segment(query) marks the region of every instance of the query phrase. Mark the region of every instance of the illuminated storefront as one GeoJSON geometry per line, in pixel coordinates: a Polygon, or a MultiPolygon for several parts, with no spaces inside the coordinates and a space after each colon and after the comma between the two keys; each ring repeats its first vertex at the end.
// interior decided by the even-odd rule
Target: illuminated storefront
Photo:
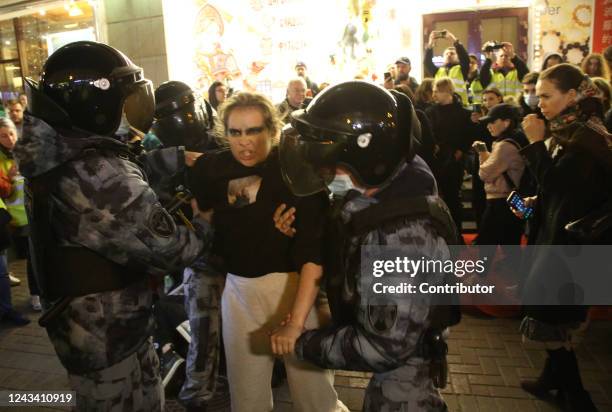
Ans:
{"type": "Polygon", "coordinates": [[[30,2],[24,7],[22,1],[18,6],[12,7],[10,5],[0,8],[0,91],[4,101],[15,97],[23,91],[22,77],[39,78],[44,62],[53,51],[67,43],[78,40],[95,40],[99,38],[98,7],[98,1],[37,1],[30,2]]]}
{"type": "MultiPolygon", "coordinates": [[[[412,75],[419,79],[422,75],[422,56],[427,34],[424,22],[426,16],[470,14],[487,11],[523,9],[524,19],[515,19],[512,36],[520,53],[533,67],[538,67],[545,52],[559,51],[571,62],[577,63],[589,51],[593,13],[593,0],[440,0],[433,1],[357,0],[330,1],[318,0],[184,0],[179,3],[173,0],[163,0],[164,25],[170,78],[184,81],[204,91],[213,80],[227,81],[232,88],[257,90],[271,96],[277,101],[282,100],[287,80],[295,74],[293,67],[297,61],[305,61],[314,80],[331,82],[358,77],[379,82],[387,65],[404,55],[412,58],[412,75]]],[[[510,18],[499,17],[500,25],[490,18],[487,22],[491,38],[480,39],[509,41],[501,28],[510,18]]],[[[472,44],[459,36],[471,52],[478,53],[481,44],[472,44]]],[[[444,22],[460,31],[460,21],[444,22]]],[[[479,22],[476,30],[486,31],[479,22]]]]}

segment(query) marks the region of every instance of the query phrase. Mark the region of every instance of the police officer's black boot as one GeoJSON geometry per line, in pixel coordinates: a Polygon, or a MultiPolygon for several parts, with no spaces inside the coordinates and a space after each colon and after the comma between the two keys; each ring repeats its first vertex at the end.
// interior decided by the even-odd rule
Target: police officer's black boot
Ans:
{"type": "Polygon", "coordinates": [[[592,400],[589,393],[585,390],[582,383],[575,353],[573,350],[569,351],[562,348],[561,352],[557,353],[559,364],[559,377],[561,385],[562,401],[562,407],[564,411],[573,412],[597,412],[597,409],[592,400]]]}
{"type": "Polygon", "coordinates": [[[550,395],[550,390],[560,389],[560,385],[558,381],[558,375],[559,371],[554,369],[558,369],[558,365],[554,364],[557,357],[556,352],[566,349],[551,350],[547,350],[548,356],[546,359],[544,368],[537,380],[523,381],[521,383],[521,387],[526,391],[539,398],[542,398],[550,395]]]}

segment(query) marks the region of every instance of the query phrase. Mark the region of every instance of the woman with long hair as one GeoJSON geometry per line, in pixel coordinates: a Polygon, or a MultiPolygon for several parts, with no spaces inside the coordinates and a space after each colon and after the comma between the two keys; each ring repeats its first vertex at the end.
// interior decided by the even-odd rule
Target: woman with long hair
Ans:
{"type": "Polygon", "coordinates": [[[581,66],[582,71],[587,75],[592,78],[597,77],[602,77],[605,79],[610,79],[610,72],[606,61],[603,56],[599,53],[591,53],[583,59],[581,66]]]}
{"type": "MultiPolygon", "coordinates": [[[[530,144],[521,151],[538,183],[537,197],[524,199],[528,206],[534,207],[530,238],[537,245],[612,244],[612,236],[606,232],[599,238],[586,240],[566,229],[567,225],[584,217],[597,210],[612,198],[612,141],[601,121],[602,109],[598,91],[589,77],[571,64],[560,64],[542,72],[536,86],[540,109],[547,122],[533,114],[526,116],[521,124],[530,144]]],[[[555,248],[536,248],[531,260],[523,292],[526,314],[520,328],[525,338],[546,343],[548,356],[543,370],[538,380],[522,382],[523,388],[537,397],[547,396],[554,389],[560,394],[567,411],[596,411],[595,407],[581,380],[576,356],[573,350],[576,332],[586,323],[588,308],[579,301],[559,306],[557,298],[572,282],[571,274],[555,248]]]]}
{"type": "Polygon", "coordinates": [[[211,85],[208,90],[208,100],[209,102],[215,110],[218,110],[218,107],[226,100],[227,96],[227,88],[223,83],[219,81],[214,81],[211,85]]]}
{"type": "Polygon", "coordinates": [[[433,98],[433,88],[434,78],[425,78],[417,88],[415,94],[415,108],[424,111],[434,103],[433,98]]]}

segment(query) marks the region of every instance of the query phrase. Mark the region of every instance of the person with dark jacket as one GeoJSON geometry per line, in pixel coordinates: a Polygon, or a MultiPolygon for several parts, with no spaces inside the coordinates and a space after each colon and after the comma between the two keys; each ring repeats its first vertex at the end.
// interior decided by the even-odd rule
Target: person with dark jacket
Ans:
{"type": "Polygon", "coordinates": [[[307,67],[305,63],[301,61],[298,61],[295,66],[296,75],[301,78],[303,78],[306,84],[307,90],[307,96],[311,98],[315,96],[315,95],[319,93],[320,89],[316,82],[312,81],[307,74],[307,67]]]}
{"type": "Polygon", "coordinates": [[[447,30],[441,31],[433,31],[430,33],[429,40],[425,53],[424,60],[424,65],[427,72],[437,80],[444,77],[449,77],[452,81],[454,85],[454,92],[458,94],[464,107],[469,104],[468,97],[467,82],[470,66],[469,54],[465,48],[454,35],[447,30]],[[433,49],[436,39],[444,38],[450,40],[453,45],[444,49],[444,64],[438,68],[433,62],[433,49]]]}
{"type": "Polygon", "coordinates": [[[427,108],[428,108],[434,104],[433,99],[433,85],[435,80],[432,78],[425,78],[417,88],[415,93],[414,108],[426,112],[427,108]]]}
{"type": "Polygon", "coordinates": [[[539,76],[539,72],[530,72],[525,75],[522,80],[522,91],[519,97],[519,103],[522,113],[522,118],[530,114],[534,114],[541,116],[540,108],[538,107],[539,99],[536,93],[536,86],[539,76]]]}
{"type": "MultiPolygon", "coordinates": [[[[416,153],[425,160],[430,169],[433,169],[435,164],[434,152],[436,143],[431,124],[427,116],[424,111],[415,108],[416,119],[412,120],[416,122],[418,119],[419,128],[419,132],[414,141],[416,153]]],[[[395,87],[391,94],[402,93],[408,97],[413,103],[415,100],[415,96],[409,86],[401,84],[395,87]]]]}
{"type": "MultiPolygon", "coordinates": [[[[591,213],[612,198],[612,155],[610,149],[612,141],[602,124],[600,107],[595,86],[578,68],[568,64],[561,64],[541,72],[536,88],[542,113],[548,122],[550,140],[545,144],[547,129],[545,122],[534,115],[528,115],[521,124],[531,144],[521,151],[538,183],[537,198],[525,199],[528,204],[534,205],[533,236],[537,245],[565,245],[586,243],[565,230],[566,225],[591,213]]],[[[596,411],[595,407],[581,380],[576,357],[572,345],[572,336],[582,323],[586,321],[588,306],[525,306],[526,315],[520,328],[525,338],[546,343],[548,355],[543,371],[537,380],[521,383],[524,389],[538,397],[546,396],[550,390],[559,390],[567,411],[596,411]]],[[[524,302],[545,304],[566,280],[567,268],[552,250],[536,250],[532,259],[523,293],[524,302]],[[542,288],[550,293],[542,294],[542,288]]],[[[588,243],[612,244],[612,235],[604,233],[600,239],[588,239],[588,243]]]]}
{"type": "Polygon", "coordinates": [[[415,93],[419,85],[415,78],[410,76],[411,67],[411,63],[409,58],[404,56],[395,61],[396,66],[397,78],[394,82],[396,86],[401,85],[405,85],[411,89],[412,93],[415,93]]]}
{"type": "Polygon", "coordinates": [[[460,101],[454,94],[454,88],[453,81],[449,78],[439,78],[434,85],[434,99],[437,103],[427,109],[426,113],[432,125],[435,138],[438,148],[436,155],[438,170],[435,176],[439,176],[438,184],[442,198],[447,203],[457,227],[459,233],[461,232],[462,214],[461,191],[464,169],[463,163],[465,154],[469,149],[473,139],[475,128],[471,120],[471,112],[463,108],[460,101]]]}

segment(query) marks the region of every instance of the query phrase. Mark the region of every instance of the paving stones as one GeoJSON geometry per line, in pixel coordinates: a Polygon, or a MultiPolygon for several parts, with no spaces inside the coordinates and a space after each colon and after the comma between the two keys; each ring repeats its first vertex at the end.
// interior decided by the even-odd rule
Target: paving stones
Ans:
{"type": "MultiPolygon", "coordinates": [[[[535,399],[520,388],[520,379],[538,377],[546,356],[541,344],[531,342],[524,344],[518,331],[519,319],[498,319],[464,315],[461,323],[451,329],[448,356],[450,374],[448,387],[441,391],[451,411],[518,411],[523,412],[560,410],[556,405],[535,399]]],[[[34,321],[22,328],[7,328],[3,326],[0,330],[0,389],[38,390],[45,389],[59,390],[68,388],[66,373],[59,362],[45,332],[36,322],[40,315],[30,309],[24,260],[11,264],[11,269],[22,281],[21,286],[12,288],[14,305],[34,321]]],[[[576,351],[581,367],[584,383],[601,412],[612,411],[612,321],[593,321],[576,351]]],[[[371,374],[362,372],[336,371],[336,387],[341,400],[353,411],[360,411],[365,390],[371,374]]],[[[275,398],[275,412],[291,411],[290,393],[287,384],[273,391],[275,398]]],[[[174,400],[168,399],[165,411],[183,412],[183,407],[174,400]]],[[[26,408],[25,412],[63,410],[50,408],[26,408]]],[[[16,412],[20,408],[10,408],[16,412]]]]}

